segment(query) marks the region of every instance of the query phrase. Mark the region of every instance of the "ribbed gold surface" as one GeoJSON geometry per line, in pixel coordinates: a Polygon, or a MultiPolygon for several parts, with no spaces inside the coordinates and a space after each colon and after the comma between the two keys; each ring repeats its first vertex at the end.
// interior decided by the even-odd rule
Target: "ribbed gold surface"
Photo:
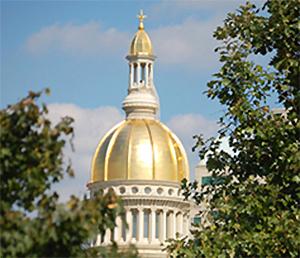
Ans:
{"type": "Polygon", "coordinates": [[[148,35],[143,29],[139,29],[135,35],[132,41],[130,49],[130,55],[153,55],[152,46],[151,40],[150,39],[148,35]]]}
{"type": "Polygon", "coordinates": [[[189,171],[187,159],[185,152],[180,142],[174,134],[165,126],[157,120],[137,119],[130,119],[120,123],[106,134],[100,142],[96,150],[92,163],[92,167],[91,182],[114,180],[162,180],[179,182],[184,178],[189,178],[189,171]]]}

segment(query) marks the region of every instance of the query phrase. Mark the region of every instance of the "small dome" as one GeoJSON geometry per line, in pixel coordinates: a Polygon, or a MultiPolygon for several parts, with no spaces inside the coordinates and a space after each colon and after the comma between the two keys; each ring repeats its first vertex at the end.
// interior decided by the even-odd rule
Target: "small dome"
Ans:
{"type": "Polygon", "coordinates": [[[152,45],[151,41],[147,33],[145,32],[144,27],[143,21],[146,16],[144,15],[142,9],[140,13],[138,16],[140,22],[139,25],[138,30],[135,35],[131,43],[129,54],[131,56],[141,55],[144,56],[153,56],[152,45]]]}
{"type": "Polygon", "coordinates": [[[103,137],[98,146],[94,155],[92,163],[91,179],[91,183],[99,181],[122,180],[158,180],[179,182],[184,178],[189,178],[189,171],[187,159],[185,151],[177,137],[163,124],[156,120],[150,119],[129,119],[122,122],[112,129],[103,137]]]}
{"type": "Polygon", "coordinates": [[[148,35],[144,30],[139,28],[132,41],[130,48],[130,55],[145,55],[149,56],[153,55],[152,46],[151,40],[150,39],[148,35]]]}

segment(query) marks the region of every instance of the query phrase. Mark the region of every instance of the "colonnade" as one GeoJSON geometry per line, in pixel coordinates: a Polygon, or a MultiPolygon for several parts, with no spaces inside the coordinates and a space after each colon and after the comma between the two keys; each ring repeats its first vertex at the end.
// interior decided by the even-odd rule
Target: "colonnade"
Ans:
{"type": "Polygon", "coordinates": [[[153,81],[153,65],[152,63],[140,62],[136,62],[134,63],[130,63],[129,66],[129,75],[130,73],[129,80],[129,84],[131,88],[132,86],[133,88],[134,84],[138,84],[142,82],[147,86],[151,85],[153,81]]]}
{"type": "Polygon", "coordinates": [[[137,244],[159,244],[170,238],[176,238],[177,233],[181,236],[187,235],[189,231],[189,215],[179,210],[173,210],[165,208],[162,209],[158,208],[126,208],[126,220],[128,225],[127,229],[119,216],[116,221],[117,225],[112,232],[108,229],[103,237],[99,235],[96,241],[96,245],[105,244],[109,244],[113,240],[120,244],[134,243],[137,244]]]}

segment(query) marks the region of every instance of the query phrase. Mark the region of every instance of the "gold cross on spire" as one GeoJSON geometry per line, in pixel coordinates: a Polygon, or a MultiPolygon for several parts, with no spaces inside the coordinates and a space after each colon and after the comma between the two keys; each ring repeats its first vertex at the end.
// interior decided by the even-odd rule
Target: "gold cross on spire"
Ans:
{"type": "Polygon", "coordinates": [[[146,15],[145,16],[143,10],[141,9],[139,14],[137,15],[137,19],[138,18],[140,22],[139,25],[139,29],[144,29],[143,20],[148,17],[146,15]]]}

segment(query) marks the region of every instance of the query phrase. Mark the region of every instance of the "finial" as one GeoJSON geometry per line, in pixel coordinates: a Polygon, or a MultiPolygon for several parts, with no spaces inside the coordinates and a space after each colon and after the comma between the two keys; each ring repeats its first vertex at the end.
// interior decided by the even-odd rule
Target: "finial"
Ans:
{"type": "Polygon", "coordinates": [[[139,29],[143,30],[144,29],[143,20],[148,16],[144,15],[144,13],[142,9],[141,9],[139,14],[137,15],[137,19],[138,18],[140,22],[139,25],[139,29]]]}

